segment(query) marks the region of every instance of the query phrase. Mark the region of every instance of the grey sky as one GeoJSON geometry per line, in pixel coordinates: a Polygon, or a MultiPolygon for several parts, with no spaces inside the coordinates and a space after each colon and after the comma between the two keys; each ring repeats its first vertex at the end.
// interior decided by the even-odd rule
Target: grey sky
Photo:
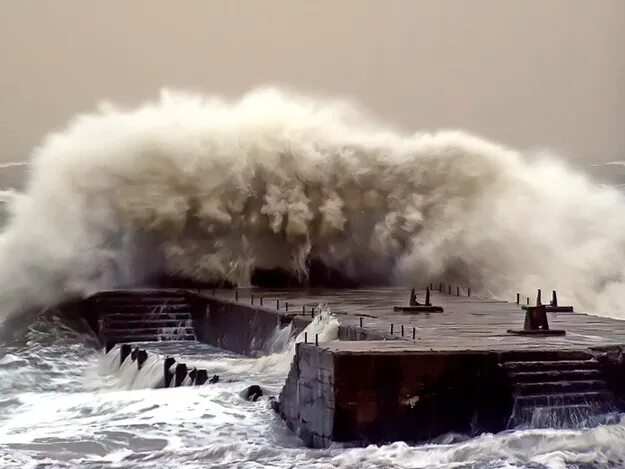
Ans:
{"type": "Polygon", "coordinates": [[[462,128],[519,148],[548,147],[571,159],[606,161],[625,158],[625,0],[453,0],[195,1],[20,1],[0,0],[0,161],[25,160],[47,131],[62,126],[73,113],[89,109],[102,97],[133,104],[154,95],[162,85],[236,95],[262,84],[284,84],[294,89],[356,98],[375,114],[406,129],[462,128]]]}

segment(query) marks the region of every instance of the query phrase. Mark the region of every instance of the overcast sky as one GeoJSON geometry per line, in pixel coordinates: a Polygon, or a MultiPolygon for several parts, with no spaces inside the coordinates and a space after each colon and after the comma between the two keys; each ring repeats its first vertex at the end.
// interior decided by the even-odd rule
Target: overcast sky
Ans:
{"type": "Polygon", "coordinates": [[[378,116],[406,129],[462,128],[522,149],[549,148],[571,159],[606,161],[625,158],[625,0],[449,0],[199,1],[0,1],[0,161],[25,160],[47,131],[62,126],[72,114],[89,109],[102,98],[132,103],[154,96],[163,85],[236,95],[262,84],[285,84],[294,89],[356,98],[378,116]]]}

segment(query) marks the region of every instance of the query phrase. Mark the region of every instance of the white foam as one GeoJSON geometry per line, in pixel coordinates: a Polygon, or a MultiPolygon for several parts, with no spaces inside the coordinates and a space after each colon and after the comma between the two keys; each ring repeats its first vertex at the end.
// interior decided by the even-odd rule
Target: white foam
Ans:
{"type": "Polygon", "coordinates": [[[0,315],[34,304],[53,303],[71,294],[84,294],[137,280],[152,271],[178,273],[204,280],[226,279],[245,284],[253,267],[282,267],[301,274],[310,255],[358,280],[382,279],[394,283],[418,284],[444,279],[478,288],[490,295],[512,298],[517,290],[528,294],[538,288],[559,290],[561,301],[602,314],[621,314],[625,257],[625,203],[618,191],[598,186],[549,156],[530,157],[471,135],[454,131],[402,134],[383,127],[345,103],[309,99],[272,90],[258,90],[235,102],[187,93],[163,92],[160,98],[132,111],[104,103],[97,112],[76,116],[65,130],[49,135],[33,155],[30,178],[23,194],[11,197],[11,219],[0,239],[0,315]]]}

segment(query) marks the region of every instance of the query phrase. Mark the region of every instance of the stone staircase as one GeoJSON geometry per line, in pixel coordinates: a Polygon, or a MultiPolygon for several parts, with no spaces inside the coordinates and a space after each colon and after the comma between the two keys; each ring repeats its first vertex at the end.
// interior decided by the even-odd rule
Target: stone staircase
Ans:
{"type": "Polygon", "coordinates": [[[608,389],[598,363],[591,354],[584,352],[559,352],[555,354],[540,354],[523,358],[519,355],[503,361],[502,365],[509,379],[514,402],[508,428],[582,428],[592,426],[602,422],[609,414],[621,410],[621,404],[614,394],[608,389]]]}
{"type": "Polygon", "coordinates": [[[90,298],[91,307],[98,318],[98,334],[101,342],[109,346],[120,343],[160,341],[196,341],[196,336],[192,316],[193,305],[189,293],[182,291],[159,290],[161,291],[121,291],[101,292],[90,298]]]}

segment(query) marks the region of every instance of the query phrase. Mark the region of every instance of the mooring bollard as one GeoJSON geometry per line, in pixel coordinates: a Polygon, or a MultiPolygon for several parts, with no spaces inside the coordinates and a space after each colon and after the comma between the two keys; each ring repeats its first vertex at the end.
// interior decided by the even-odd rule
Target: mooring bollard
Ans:
{"type": "Polygon", "coordinates": [[[362,328],[363,326],[363,320],[362,315],[359,319],[359,327],[362,328]]]}
{"type": "Polygon", "coordinates": [[[119,366],[121,366],[126,358],[131,354],[131,346],[128,344],[122,344],[120,348],[120,361],[119,366]]]}
{"type": "Polygon", "coordinates": [[[308,343],[307,336],[307,332],[304,332],[304,343],[308,344],[306,343],[308,343]]]}
{"type": "Polygon", "coordinates": [[[175,363],[175,359],[172,357],[167,357],[164,361],[164,387],[169,387],[169,385],[173,376],[173,374],[170,370],[171,366],[175,363]]]}
{"type": "Polygon", "coordinates": [[[315,334],[315,346],[318,346],[319,345],[318,338],[318,334],[315,334]]]}
{"type": "Polygon", "coordinates": [[[401,328],[401,335],[403,338],[404,334],[404,326],[402,323],[401,328]]]}
{"type": "Polygon", "coordinates": [[[394,325],[395,324],[391,323],[390,328],[390,334],[393,334],[394,332],[394,325]]]}
{"type": "Polygon", "coordinates": [[[276,309],[279,310],[280,310],[280,300],[278,299],[276,299],[276,309]]]}
{"type": "Polygon", "coordinates": [[[516,297],[516,304],[520,304],[520,293],[517,292],[516,297]]]}
{"type": "Polygon", "coordinates": [[[417,303],[415,290],[416,289],[412,288],[410,294],[409,301],[409,305],[411,306],[415,306],[419,303],[417,303]]]}
{"type": "Polygon", "coordinates": [[[302,315],[305,315],[305,305],[302,305],[302,315]]]}
{"type": "Polygon", "coordinates": [[[526,305],[528,305],[529,307],[530,302],[530,298],[528,297],[526,297],[526,305]]]}
{"type": "Polygon", "coordinates": [[[186,364],[182,363],[181,363],[176,366],[175,371],[175,379],[174,386],[176,387],[180,387],[185,378],[187,374],[187,368],[186,364]]]}
{"type": "Polygon", "coordinates": [[[458,285],[456,288],[456,296],[460,296],[460,289],[458,285]]]}
{"type": "Polygon", "coordinates": [[[467,288],[467,296],[470,297],[471,295],[471,289],[469,288],[467,288]]]}
{"type": "Polygon", "coordinates": [[[412,335],[412,339],[415,340],[416,334],[416,329],[417,328],[413,327],[412,335]]]}
{"type": "Polygon", "coordinates": [[[540,306],[542,305],[541,294],[541,289],[538,289],[537,293],[536,302],[536,306],[540,306]]]}
{"type": "Polygon", "coordinates": [[[148,355],[147,351],[145,350],[139,350],[137,353],[137,369],[140,370],[147,359],[148,355]]]}
{"type": "Polygon", "coordinates": [[[287,311],[288,313],[289,309],[289,303],[287,302],[285,302],[285,311],[287,311]]]}
{"type": "Polygon", "coordinates": [[[261,295],[260,300],[260,306],[263,306],[263,298],[261,295]]]}

